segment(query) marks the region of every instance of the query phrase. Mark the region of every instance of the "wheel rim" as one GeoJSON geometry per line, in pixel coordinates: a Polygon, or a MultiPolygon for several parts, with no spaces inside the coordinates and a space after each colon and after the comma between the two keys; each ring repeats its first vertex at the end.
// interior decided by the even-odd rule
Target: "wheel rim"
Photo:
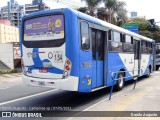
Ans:
{"type": "Polygon", "coordinates": [[[150,69],[148,69],[148,77],[150,74],[150,69]]]}
{"type": "Polygon", "coordinates": [[[119,86],[122,87],[123,85],[123,76],[121,74],[119,77],[119,86]]]}

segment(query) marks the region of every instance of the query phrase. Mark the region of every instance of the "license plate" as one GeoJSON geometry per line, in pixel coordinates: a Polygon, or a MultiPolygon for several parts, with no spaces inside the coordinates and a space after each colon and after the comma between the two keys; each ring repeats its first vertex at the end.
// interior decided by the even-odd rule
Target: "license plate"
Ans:
{"type": "Polygon", "coordinates": [[[43,68],[39,69],[39,72],[42,73],[47,73],[48,71],[48,69],[46,68],[43,68]]]}
{"type": "Polygon", "coordinates": [[[46,82],[41,81],[40,82],[39,80],[38,85],[43,86],[47,85],[44,83],[46,82]]]}

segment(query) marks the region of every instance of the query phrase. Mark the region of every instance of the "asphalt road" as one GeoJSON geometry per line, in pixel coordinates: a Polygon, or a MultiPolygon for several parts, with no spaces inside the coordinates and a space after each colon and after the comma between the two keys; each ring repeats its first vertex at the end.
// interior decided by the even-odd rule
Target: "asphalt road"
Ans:
{"type": "MultiPolygon", "coordinates": [[[[37,108],[41,108],[45,107],[46,108],[50,107],[55,108],[60,107],[64,107],[68,108],[73,111],[86,111],[90,109],[90,107],[98,105],[97,103],[98,103],[104,100],[108,100],[109,98],[110,88],[106,88],[92,93],[78,93],[67,91],[53,89],[47,88],[24,86],[21,82],[19,84],[7,83],[0,83],[0,86],[5,86],[0,88],[0,110],[3,111],[5,107],[6,108],[24,108],[24,107],[28,109],[37,108]]],[[[126,83],[125,88],[121,91],[118,92],[114,91],[113,93],[113,97],[115,97],[122,94],[127,91],[133,89],[134,81],[130,81],[126,83]]],[[[140,79],[137,83],[136,89],[142,85],[152,79],[154,79],[158,77],[156,76],[160,76],[160,71],[152,73],[152,74],[150,78],[140,79]]],[[[71,119],[71,115],[70,118],[64,118],[66,117],[60,118],[61,117],[55,118],[42,118],[44,120],[66,119],[71,119]]],[[[4,120],[6,119],[8,120],[8,118],[0,118],[0,120],[4,120]]],[[[12,118],[12,120],[19,120],[16,118],[12,118]]],[[[28,120],[28,118],[23,118],[23,119],[24,120],[28,120]]],[[[40,118],[35,118],[33,119],[39,120],[40,118]]],[[[53,113],[48,113],[51,114],[53,113]]],[[[22,119],[22,118],[18,118],[21,119],[22,119]]]]}

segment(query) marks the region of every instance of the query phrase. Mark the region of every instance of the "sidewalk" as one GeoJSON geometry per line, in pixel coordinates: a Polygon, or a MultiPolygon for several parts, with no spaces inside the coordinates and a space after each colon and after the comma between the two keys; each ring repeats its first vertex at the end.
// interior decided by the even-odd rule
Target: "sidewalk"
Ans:
{"type": "Polygon", "coordinates": [[[22,81],[22,77],[21,73],[14,73],[10,74],[6,74],[0,75],[0,83],[1,83],[4,82],[2,83],[7,82],[18,82],[22,81]]]}
{"type": "MultiPolygon", "coordinates": [[[[137,83],[136,89],[134,90],[131,88],[127,90],[123,90],[118,92],[119,93],[114,93],[112,100],[108,100],[108,98],[107,98],[104,100],[103,100],[97,104],[90,107],[89,109],[83,111],[141,111],[160,111],[160,72],[158,73],[157,73],[148,78],[143,79],[141,84],[137,83]]],[[[110,117],[104,118],[103,116],[101,117],[90,117],[89,119],[95,120],[136,120],[149,120],[153,119],[156,120],[160,120],[160,118],[156,117],[158,118],[151,117],[153,118],[147,117],[110,117]]],[[[78,117],[79,116],[83,116],[83,112],[82,114],[77,116],[77,117],[78,118],[73,118],[73,120],[89,120],[85,117],[78,117]]],[[[112,115],[116,114],[116,112],[115,113],[113,112],[112,115]]],[[[85,112],[84,113],[85,115],[85,112]]]]}

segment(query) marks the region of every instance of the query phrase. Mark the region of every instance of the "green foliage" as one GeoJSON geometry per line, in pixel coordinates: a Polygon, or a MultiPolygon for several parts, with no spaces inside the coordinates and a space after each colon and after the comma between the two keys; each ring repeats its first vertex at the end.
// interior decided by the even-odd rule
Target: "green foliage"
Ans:
{"type": "Polygon", "coordinates": [[[136,18],[132,20],[130,20],[126,23],[128,24],[131,23],[138,24],[139,28],[139,32],[140,31],[148,30],[148,28],[150,24],[148,21],[143,18],[136,18]]]}
{"type": "Polygon", "coordinates": [[[82,7],[77,10],[83,13],[86,13],[87,9],[87,7],[82,7]]]}
{"type": "Polygon", "coordinates": [[[139,34],[145,36],[149,38],[151,38],[157,41],[158,42],[160,42],[160,27],[156,25],[155,26],[155,30],[154,31],[150,31],[149,29],[150,23],[149,21],[143,18],[136,18],[132,20],[129,20],[126,24],[132,23],[137,24],[138,24],[139,28],[139,34]]]}
{"type": "Polygon", "coordinates": [[[125,9],[126,3],[122,1],[114,0],[105,0],[105,8],[109,15],[109,20],[107,20],[111,23],[115,22],[113,21],[116,20],[116,24],[120,22],[122,22],[122,23],[126,21],[127,19],[127,10],[125,9]]]}
{"type": "Polygon", "coordinates": [[[102,0],[82,0],[86,2],[88,6],[96,7],[101,1],[102,0]]]}
{"type": "Polygon", "coordinates": [[[16,69],[18,68],[8,71],[0,71],[0,74],[5,74],[16,73],[20,73],[20,69],[16,69]]]}
{"type": "Polygon", "coordinates": [[[137,18],[130,20],[128,20],[127,13],[127,11],[125,7],[126,6],[125,2],[117,0],[81,0],[86,2],[88,6],[83,8],[80,8],[79,11],[86,13],[92,16],[96,16],[100,19],[106,21],[107,21],[118,26],[123,26],[123,25],[131,23],[132,24],[138,24],[139,28],[139,34],[140,34],[147,37],[151,38],[160,42],[160,27],[156,25],[155,24],[154,32],[153,30],[151,31],[149,30],[150,26],[150,22],[143,18],[137,18]],[[98,6],[102,1],[104,2],[105,6],[104,8],[98,8],[98,6]],[[95,10],[97,10],[97,15],[95,15],[95,10]]]}
{"type": "Polygon", "coordinates": [[[83,0],[81,1],[85,1],[87,5],[87,7],[79,8],[78,10],[92,16],[97,16],[96,12],[98,5],[103,1],[101,0],[83,0]]]}
{"type": "Polygon", "coordinates": [[[152,38],[153,38],[153,33],[151,31],[145,30],[143,31],[139,31],[139,35],[140,34],[147,37],[152,38]]]}
{"type": "Polygon", "coordinates": [[[83,0],[81,1],[85,1],[87,5],[87,7],[79,8],[78,10],[89,15],[97,17],[102,20],[104,20],[116,25],[119,24],[117,25],[122,26],[120,25],[127,21],[127,10],[125,8],[126,5],[125,2],[116,0],[83,0]],[[99,8],[98,6],[102,1],[105,5],[105,7],[103,8],[99,8]]]}
{"type": "Polygon", "coordinates": [[[108,9],[112,9],[116,8],[117,0],[105,0],[105,7],[108,9]]]}

